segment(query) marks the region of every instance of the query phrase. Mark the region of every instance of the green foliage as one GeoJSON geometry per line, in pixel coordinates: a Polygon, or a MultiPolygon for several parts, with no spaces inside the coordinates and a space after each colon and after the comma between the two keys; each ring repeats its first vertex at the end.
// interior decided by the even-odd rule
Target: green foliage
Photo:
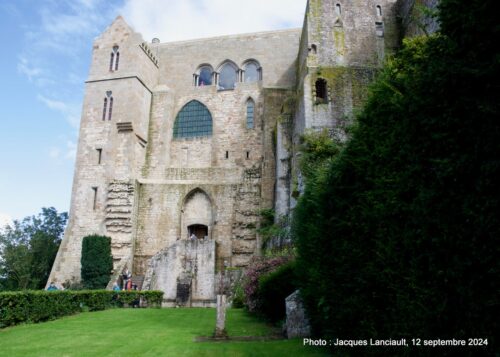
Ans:
{"type": "Polygon", "coordinates": [[[111,253],[111,238],[105,236],[91,235],[83,238],[82,245],[81,268],[81,274],[83,287],[87,289],[101,289],[105,288],[109,281],[111,272],[113,268],[113,261],[111,253]]]}
{"type": "Polygon", "coordinates": [[[235,285],[232,294],[232,307],[235,308],[243,308],[244,306],[244,301],[245,297],[243,287],[240,279],[235,285]]]}
{"type": "Polygon", "coordinates": [[[271,252],[272,254],[277,249],[288,249],[287,244],[290,240],[288,216],[279,217],[277,224],[275,221],[275,213],[274,209],[263,209],[259,211],[260,217],[261,215],[260,226],[257,231],[261,238],[263,248],[265,253],[271,252]]]}
{"type": "Polygon", "coordinates": [[[279,267],[275,270],[269,273],[262,275],[259,279],[259,285],[258,292],[260,300],[263,302],[261,306],[261,312],[270,320],[274,322],[282,320],[286,317],[286,313],[285,298],[291,294],[297,289],[297,285],[295,275],[295,266],[294,262],[290,262],[279,267]]]}
{"type": "Polygon", "coordinates": [[[259,293],[259,280],[263,275],[274,271],[279,267],[285,264],[289,261],[289,257],[280,256],[282,257],[273,257],[269,258],[261,257],[254,257],[245,270],[242,279],[242,284],[245,298],[244,305],[251,312],[260,312],[263,302],[259,293]]]}
{"type": "Polygon", "coordinates": [[[104,290],[70,291],[26,291],[19,292],[8,292],[0,293],[0,328],[16,325],[22,323],[35,323],[48,320],[53,320],[65,316],[74,314],[84,310],[87,311],[97,311],[126,304],[130,305],[134,300],[142,298],[150,306],[160,306],[163,298],[163,292],[159,291],[121,291],[118,293],[111,291],[104,290]]]}
{"type": "MultiPolygon", "coordinates": [[[[491,345],[498,327],[498,275],[500,199],[495,178],[500,177],[499,86],[494,78],[499,77],[498,44],[498,28],[492,1],[476,1],[441,0],[443,34],[407,40],[400,51],[388,64],[372,88],[371,95],[345,148],[318,174],[313,173],[295,210],[293,233],[298,247],[297,270],[303,296],[316,333],[324,338],[393,338],[418,336],[422,338],[466,338],[472,336],[488,336],[491,345]]],[[[441,349],[442,356],[450,352],[441,349]]]]}
{"type": "Polygon", "coordinates": [[[0,290],[42,289],[46,283],[61,240],[68,217],[67,213],[58,213],[55,208],[42,208],[42,212],[36,216],[27,217],[20,221],[16,221],[0,230],[0,290]]]}
{"type": "Polygon", "coordinates": [[[317,174],[322,169],[326,168],[331,160],[341,151],[342,143],[331,138],[327,129],[324,129],[319,132],[312,131],[303,135],[302,138],[302,144],[300,148],[301,155],[299,163],[300,170],[306,179],[311,178],[317,174]]]}

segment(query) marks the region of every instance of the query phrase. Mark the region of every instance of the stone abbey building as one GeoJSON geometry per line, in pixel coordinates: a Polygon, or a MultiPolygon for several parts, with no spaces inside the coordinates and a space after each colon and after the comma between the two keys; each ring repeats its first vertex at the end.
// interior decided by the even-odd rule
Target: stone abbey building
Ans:
{"type": "Polygon", "coordinates": [[[400,38],[397,16],[399,5],[396,0],[308,0],[303,28],[175,42],[146,41],[119,16],[94,42],[92,61],[84,97],[69,222],[49,279],[59,284],[70,281],[79,281],[82,237],[95,233],[111,237],[116,278],[123,269],[128,268],[137,276],[145,277],[143,288],[165,290],[165,305],[183,303],[192,306],[208,306],[214,302],[215,274],[222,266],[245,267],[254,255],[259,255],[261,244],[256,229],[259,225],[259,209],[274,208],[278,216],[288,215],[303,185],[297,165],[301,135],[309,131],[327,128],[332,135],[342,135],[342,128],[365,98],[367,85],[374,77],[386,54],[397,46],[400,38]]]}

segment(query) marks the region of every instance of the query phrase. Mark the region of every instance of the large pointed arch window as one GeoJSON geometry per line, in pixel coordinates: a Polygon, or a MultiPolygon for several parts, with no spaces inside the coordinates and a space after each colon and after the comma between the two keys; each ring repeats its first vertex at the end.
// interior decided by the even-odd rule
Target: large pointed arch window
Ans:
{"type": "Polygon", "coordinates": [[[183,107],[178,113],[174,123],[173,136],[175,138],[183,138],[206,137],[212,135],[212,117],[209,111],[205,105],[196,100],[192,100],[183,107]]]}

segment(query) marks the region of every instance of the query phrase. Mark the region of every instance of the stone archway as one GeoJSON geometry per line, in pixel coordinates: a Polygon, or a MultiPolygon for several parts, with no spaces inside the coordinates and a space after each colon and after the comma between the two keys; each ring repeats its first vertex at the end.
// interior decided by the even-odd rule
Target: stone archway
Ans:
{"type": "Polygon", "coordinates": [[[184,200],[183,208],[181,212],[181,238],[188,238],[193,234],[199,239],[211,238],[211,234],[213,222],[212,202],[207,194],[201,189],[197,188],[189,193],[184,200]]]}

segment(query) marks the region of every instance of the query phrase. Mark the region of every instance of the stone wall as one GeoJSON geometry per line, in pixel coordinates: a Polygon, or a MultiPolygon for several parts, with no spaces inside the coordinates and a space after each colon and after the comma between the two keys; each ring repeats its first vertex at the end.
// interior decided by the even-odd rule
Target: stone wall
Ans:
{"type": "Polygon", "coordinates": [[[149,262],[144,283],[143,288],[147,290],[160,290],[164,292],[163,302],[162,306],[214,306],[215,288],[215,241],[210,239],[202,240],[183,239],[174,243],[167,248],[157,253],[149,262]]]}
{"type": "MultiPolygon", "coordinates": [[[[277,217],[288,214],[294,205],[294,193],[302,187],[298,161],[300,138],[306,131],[327,128],[334,135],[341,135],[343,126],[365,99],[366,89],[384,58],[398,43],[395,0],[343,1],[341,13],[336,13],[335,1],[309,0],[302,29],[283,30],[168,43],[147,43],[119,17],[94,42],[91,68],[85,90],[69,221],[50,279],[60,283],[66,280],[80,280],[81,239],[86,235],[95,233],[111,236],[116,269],[126,262],[136,275],[146,274],[152,256],[178,263],[180,250],[184,256],[214,250],[206,266],[212,275],[226,263],[233,267],[245,267],[252,256],[260,254],[259,211],[264,208],[276,208],[277,217]],[[173,129],[177,115],[187,103],[194,100],[201,102],[211,114],[213,132],[203,138],[174,138],[173,129]],[[234,89],[226,91],[215,85],[195,86],[195,78],[200,65],[212,66],[215,78],[226,61],[238,68],[239,79],[234,89]],[[207,227],[207,239],[213,247],[206,245],[192,246],[186,240],[193,225],[207,227]],[[262,79],[255,82],[244,82],[245,63],[250,59],[261,65],[262,79]],[[327,82],[327,101],[318,102],[315,83],[320,78],[327,82]],[[255,103],[253,127],[247,127],[247,102],[251,98],[255,103]],[[103,116],[103,100],[113,97],[112,119],[103,116]],[[119,68],[110,68],[110,57],[114,47],[120,54],[119,68]]],[[[188,281],[190,269],[177,267],[179,281],[164,284],[170,300],[177,283],[203,300],[208,297],[188,281]]]]}
{"type": "Polygon", "coordinates": [[[404,36],[406,37],[410,37],[428,34],[438,31],[439,28],[439,24],[436,19],[428,16],[423,12],[423,8],[427,8],[432,10],[436,10],[439,2],[439,0],[401,0],[398,12],[398,16],[400,17],[404,36]]]}

